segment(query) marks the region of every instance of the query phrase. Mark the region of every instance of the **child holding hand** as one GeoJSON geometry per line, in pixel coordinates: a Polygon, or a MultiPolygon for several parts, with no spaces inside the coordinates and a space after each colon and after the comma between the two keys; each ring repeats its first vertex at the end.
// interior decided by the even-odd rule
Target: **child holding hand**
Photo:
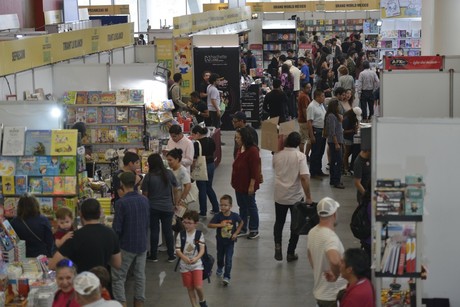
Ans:
{"type": "Polygon", "coordinates": [[[65,207],[60,207],[56,212],[56,216],[58,228],[54,234],[55,243],[58,249],[69,239],[73,237],[73,214],[71,210],[65,207]]]}
{"type": "Polygon", "coordinates": [[[223,195],[220,199],[220,213],[215,214],[208,225],[209,228],[216,228],[217,264],[216,276],[223,277],[223,285],[226,286],[230,283],[232,264],[232,259],[234,251],[234,244],[243,226],[243,222],[241,218],[238,214],[231,211],[232,205],[232,197],[228,195],[223,195]]]}

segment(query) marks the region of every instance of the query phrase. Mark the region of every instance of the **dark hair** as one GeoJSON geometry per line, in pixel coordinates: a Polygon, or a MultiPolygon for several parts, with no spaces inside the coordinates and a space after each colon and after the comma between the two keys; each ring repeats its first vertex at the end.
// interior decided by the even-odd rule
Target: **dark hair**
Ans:
{"type": "Polygon", "coordinates": [[[167,72],[167,74],[168,80],[171,76],[172,72],[168,69],[167,72]]]}
{"type": "Polygon", "coordinates": [[[248,128],[247,127],[237,128],[236,132],[240,134],[241,138],[241,140],[246,149],[247,149],[252,146],[254,146],[254,141],[248,128]]]}
{"type": "Polygon", "coordinates": [[[100,218],[101,212],[101,208],[100,204],[98,200],[93,198],[89,198],[84,200],[81,204],[81,208],[80,209],[83,219],[87,220],[97,220],[100,218]]]}
{"type": "Polygon", "coordinates": [[[156,153],[153,154],[152,154],[148,157],[149,173],[156,175],[160,175],[165,185],[168,185],[168,181],[167,170],[164,165],[163,161],[160,155],[156,153]]]}
{"type": "Polygon", "coordinates": [[[337,87],[335,90],[335,95],[338,96],[336,95],[341,95],[345,93],[346,92],[345,88],[341,87],[337,87]]]}
{"type": "Polygon", "coordinates": [[[173,125],[169,128],[169,134],[173,134],[178,135],[182,133],[182,129],[180,125],[175,124],[173,125]]]}
{"type": "Polygon", "coordinates": [[[204,70],[202,73],[202,77],[206,76],[205,75],[205,74],[210,73],[212,73],[208,70],[204,70]]]}
{"type": "Polygon", "coordinates": [[[129,163],[134,163],[140,160],[140,158],[138,154],[128,151],[127,150],[124,154],[123,159],[123,163],[126,167],[129,163]]]}
{"type": "Polygon", "coordinates": [[[345,251],[343,259],[345,264],[345,268],[351,267],[354,275],[358,276],[358,279],[363,278],[371,279],[371,272],[368,257],[365,251],[358,248],[350,248],[345,251]]]}
{"type": "Polygon", "coordinates": [[[302,56],[298,58],[299,61],[306,62],[306,58],[302,56]]]}
{"type": "Polygon", "coordinates": [[[17,216],[24,220],[33,217],[40,215],[39,203],[37,199],[34,195],[27,193],[20,197],[17,208],[17,216]]]}
{"type": "Polygon", "coordinates": [[[288,49],[287,52],[290,53],[294,53],[294,50],[292,49],[288,49]]]}
{"type": "Polygon", "coordinates": [[[367,61],[365,61],[361,64],[363,65],[363,69],[369,69],[370,67],[370,63],[367,61]]]}
{"type": "Polygon", "coordinates": [[[102,287],[107,289],[111,282],[110,274],[106,268],[102,266],[96,266],[89,270],[89,271],[97,276],[100,281],[100,283],[102,287]]]}
{"type": "Polygon", "coordinates": [[[348,118],[349,120],[349,124],[352,126],[356,126],[358,124],[358,120],[356,115],[353,110],[352,108],[344,113],[344,118],[348,118]]]}
{"type": "Polygon", "coordinates": [[[182,159],[182,153],[183,153],[182,149],[178,148],[175,148],[171,150],[167,153],[167,156],[169,156],[173,158],[174,159],[178,159],[179,161],[179,163],[182,159]]]}
{"type": "Polygon", "coordinates": [[[192,133],[197,134],[203,135],[207,135],[208,131],[209,130],[205,127],[201,127],[200,125],[195,125],[192,129],[192,133]]]}
{"type": "Polygon", "coordinates": [[[323,90],[317,88],[314,92],[314,96],[313,94],[314,99],[315,99],[320,96],[324,93],[323,90]]]}
{"type": "Polygon", "coordinates": [[[220,200],[227,200],[231,206],[233,204],[233,200],[231,196],[227,194],[223,194],[225,195],[221,196],[220,200]]]}
{"type": "Polygon", "coordinates": [[[286,55],[282,54],[281,54],[279,58],[280,61],[285,62],[287,59],[286,55]]]}
{"type": "Polygon", "coordinates": [[[76,122],[71,128],[71,129],[75,129],[79,131],[78,132],[81,134],[81,138],[82,137],[86,135],[86,129],[87,131],[85,123],[81,122],[76,122]]]}
{"type": "Polygon", "coordinates": [[[280,88],[281,86],[281,80],[279,79],[274,79],[273,82],[273,88],[280,88]]]}
{"type": "Polygon", "coordinates": [[[174,82],[178,82],[182,79],[182,75],[179,73],[175,73],[173,77],[174,82]]]}
{"type": "Polygon", "coordinates": [[[301,137],[299,133],[295,131],[289,134],[285,142],[285,146],[291,148],[296,148],[300,145],[301,141],[301,137]]]}
{"type": "Polygon", "coordinates": [[[191,210],[185,212],[182,218],[183,220],[188,219],[193,220],[196,224],[199,220],[199,215],[197,211],[191,210]]]}
{"type": "Polygon", "coordinates": [[[330,114],[334,114],[338,119],[339,117],[339,102],[337,99],[333,99],[331,100],[330,100],[328,105],[324,121],[325,121],[326,124],[327,118],[327,116],[330,114]]]}
{"type": "Polygon", "coordinates": [[[289,77],[290,73],[289,69],[290,69],[288,65],[286,64],[282,64],[281,69],[281,73],[285,73],[288,74],[289,77]]]}
{"type": "Polygon", "coordinates": [[[201,98],[199,93],[200,92],[194,91],[189,95],[192,97],[197,98],[201,98]]]}
{"type": "Polygon", "coordinates": [[[217,81],[217,78],[218,80],[220,76],[218,74],[214,73],[213,72],[209,78],[209,83],[212,84],[217,81]]]}
{"type": "Polygon", "coordinates": [[[353,108],[353,104],[355,99],[355,93],[353,89],[348,89],[345,91],[351,91],[351,96],[348,102],[351,108],[352,106],[353,108]]]}
{"type": "Polygon", "coordinates": [[[67,217],[71,217],[69,218],[73,219],[73,213],[69,208],[65,207],[62,207],[58,209],[55,214],[56,218],[56,219],[61,220],[66,218],[67,217]]]}

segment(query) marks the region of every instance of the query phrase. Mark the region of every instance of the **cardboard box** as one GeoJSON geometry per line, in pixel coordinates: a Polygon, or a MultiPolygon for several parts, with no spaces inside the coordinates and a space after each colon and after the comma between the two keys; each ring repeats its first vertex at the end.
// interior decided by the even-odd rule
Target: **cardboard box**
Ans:
{"type": "Polygon", "coordinates": [[[284,140],[291,132],[295,131],[295,122],[294,120],[282,123],[278,125],[279,117],[275,117],[266,120],[262,122],[261,129],[261,148],[274,152],[278,152],[284,148],[284,140]]]}

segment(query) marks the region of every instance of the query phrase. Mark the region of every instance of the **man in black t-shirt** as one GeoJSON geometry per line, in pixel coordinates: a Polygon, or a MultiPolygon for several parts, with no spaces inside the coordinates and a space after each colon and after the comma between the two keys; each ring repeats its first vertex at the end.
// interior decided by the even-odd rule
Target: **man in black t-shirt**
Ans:
{"type": "Polygon", "coordinates": [[[112,229],[105,226],[100,223],[101,208],[99,202],[95,199],[85,199],[81,205],[80,214],[83,226],[82,228],[75,231],[73,237],[64,243],[49,262],[49,269],[55,269],[58,262],[64,258],[68,258],[76,264],[78,272],[88,271],[94,267],[99,266],[107,267],[109,265],[118,269],[121,267],[121,255],[118,237],[112,229]]]}
{"type": "Polygon", "coordinates": [[[282,123],[286,121],[286,115],[287,108],[288,98],[281,88],[281,80],[275,79],[273,82],[273,90],[266,95],[264,99],[263,106],[264,110],[269,113],[270,118],[279,117],[279,123],[282,123]]]}
{"type": "Polygon", "coordinates": [[[190,100],[188,104],[188,106],[198,123],[205,121],[205,119],[209,117],[209,111],[207,105],[207,103],[200,99],[200,95],[201,94],[196,91],[195,91],[190,94],[190,100]]]}
{"type": "Polygon", "coordinates": [[[370,186],[371,176],[371,163],[370,158],[371,154],[370,150],[361,150],[358,156],[354,162],[354,183],[357,190],[357,200],[359,204],[360,204],[364,195],[366,191],[366,187],[370,186]]]}

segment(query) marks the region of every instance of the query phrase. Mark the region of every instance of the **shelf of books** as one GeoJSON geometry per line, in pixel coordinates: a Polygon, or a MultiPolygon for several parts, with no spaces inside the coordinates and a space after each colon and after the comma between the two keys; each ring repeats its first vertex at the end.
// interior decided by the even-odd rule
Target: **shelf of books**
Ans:
{"type": "Polygon", "coordinates": [[[354,32],[358,32],[363,30],[363,23],[366,21],[363,19],[322,19],[318,20],[302,20],[297,22],[297,30],[306,32],[304,33],[309,33],[314,32],[321,33],[323,40],[326,40],[339,35],[342,39],[354,32]]]}
{"type": "Polygon", "coordinates": [[[381,54],[387,56],[392,56],[397,55],[397,50],[401,47],[404,51],[403,55],[410,56],[417,56],[421,55],[421,30],[419,29],[407,30],[390,30],[382,31],[380,40],[377,47],[381,49],[381,54]]]}
{"type": "Polygon", "coordinates": [[[122,90],[105,92],[97,91],[69,91],[64,94],[63,101],[67,107],[67,115],[66,126],[70,127],[77,122],[81,122],[85,123],[87,131],[82,140],[83,145],[92,146],[92,155],[97,162],[110,162],[105,160],[105,152],[110,148],[144,148],[143,141],[145,133],[145,112],[143,90],[134,89],[124,89],[122,90]]]}
{"type": "Polygon", "coordinates": [[[39,201],[42,214],[53,220],[55,211],[62,206],[68,207],[75,212],[80,186],[76,183],[85,183],[84,175],[85,166],[84,155],[78,154],[77,145],[77,130],[28,130],[23,126],[3,127],[3,139],[2,154],[0,158],[0,178],[1,192],[0,199],[1,203],[0,212],[1,217],[12,218],[16,216],[17,202],[24,193],[30,193],[35,195],[39,201]]]}
{"type": "Polygon", "coordinates": [[[374,275],[375,279],[376,292],[381,294],[377,306],[420,306],[421,302],[421,286],[419,281],[422,276],[422,265],[420,261],[421,250],[417,240],[421,235],[421,223],[423,219],[423,214],[425,187],[422,177],[417,175],[406,176],[405,184],[399,179],[377,179],[374,198],[375,227],[376,239],[374,252],[375,260],[375,270],[374,275]]]}
{"type": "Polygon", "coordinates": [[[263,41],[263,67],[267,69],[273,56],[273,52],[279,50],[283,54],[287,55],[287,50],[292,49],[296,51],[297,47],[296,40],[296,30],[294,26],[292,29],[262,29],[263,41]]]}

